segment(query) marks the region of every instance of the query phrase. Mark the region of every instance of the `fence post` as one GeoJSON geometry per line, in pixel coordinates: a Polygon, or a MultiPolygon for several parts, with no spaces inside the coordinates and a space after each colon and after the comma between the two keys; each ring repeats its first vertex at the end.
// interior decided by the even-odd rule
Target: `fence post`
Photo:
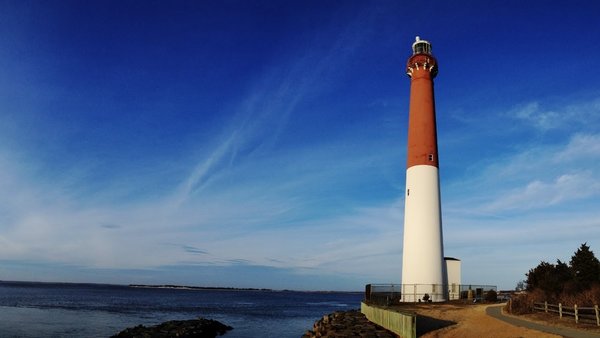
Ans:
{"type": "Polygon", "coordinates": [[[546,300],[544,303],[545,314],[546,313],[548,313],[548,304],[546,300]]]}
{"type": "Polygon", "coordinates": [[[597,324],[597,326],[600,326],[600,322],[599,309],[598,305],[596,305],[594,306],[596,318],[597,324]]]}
{"type": "Polygon", "coordinates": [[[404,303],[406,300],[406,291],[405,284],[401,284],[401,298],[404,303]]]}
{"type": "Polygon", "coordinates": [[[561,303],[557,304],[559,305],[559,315],[562,320],[562,305],[561,303]]]}
{"type": "Polygon", "coordinates": [[[578,309],[576,304],[575,303],[574,308],[575,320],[577,324],[578,322],[578,309]]]}
{"type": "Polygon", "coordinates": [[[413,287],[413,302],[417,302],[417,284],[414,284],[413,287]]]}

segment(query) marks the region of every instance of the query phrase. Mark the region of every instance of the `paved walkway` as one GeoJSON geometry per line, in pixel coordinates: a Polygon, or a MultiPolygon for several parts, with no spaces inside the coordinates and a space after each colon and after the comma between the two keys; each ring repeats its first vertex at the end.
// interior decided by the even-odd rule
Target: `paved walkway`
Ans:
{"type": "Polygon", "coordinates": [[[526,328],[558,335],[571,338],[600,338],[600,334],[575,329],[551,326],[520,319],[502,314],[501,310],[503,305],[498,306],[491,306],[486,309],[486,314],[515,326],[525,327],[526,328]]]}

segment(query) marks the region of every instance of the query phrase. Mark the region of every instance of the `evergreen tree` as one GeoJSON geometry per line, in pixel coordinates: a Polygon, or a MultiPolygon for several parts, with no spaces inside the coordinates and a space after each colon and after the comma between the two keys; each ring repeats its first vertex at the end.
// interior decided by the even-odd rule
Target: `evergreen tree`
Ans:
{"type": "Polygon", "coordinates": [[[558,260],[557,261],[556,265],[543,261],[538,266],[531,270],[526,274],[527,278],[526,282],[528,291],[532,291],[534,289],[541,289],[549,299],[553,299],[559,296],[563,290],[563,288],[572,278],[571,268],[565,263],[558,260]]]}
{"type": "Polygon", "coordinates": [[[539,265],[531,270],[526,274],[527,278],[526,285],[527,283],[527,290],[530,291],[537,288],[543,290],[548,296],[553,293],[553,277],[555,274],[555,267],[554,265],[544,261],[541,261],[539,265]]]}
{"type": "MultiPolygon", "coordinates": [[[[543,261],[537,266],[526,273],[526,291],[532,291],[537,289],[543,291],[545,299],[541,300],[556,301],[563,297],[571,297],[579,295],[583,295],[585,290],[592,290],[596,287],[600,286],[600,261],[590,249],[587,243],[583,243],[571,258],[569,265],[557,259],[556,265],[543,261]]],[[[520,282],[517,287],[522,286],[520,282]]]]}
{"type": "Polygon", "coordinates": [[[573,275],[571,267],[565,263],[559,260],[558,259],[555,268],[555,282],[557,286],[555,289],[555,295],[558,296],[565,291],[570,289],[573,284],[573,275]]]}
{"type": "Polygon", "coordinates": [[[574,254],[571,258],[570,265],[573,276],[573,279],[576,285],[580,290],[589,288],[593,283],[600,283],[600,261],[596,258],[594,254],[587,245],[587,243],[583,243],[579,249],[574,254]]]}

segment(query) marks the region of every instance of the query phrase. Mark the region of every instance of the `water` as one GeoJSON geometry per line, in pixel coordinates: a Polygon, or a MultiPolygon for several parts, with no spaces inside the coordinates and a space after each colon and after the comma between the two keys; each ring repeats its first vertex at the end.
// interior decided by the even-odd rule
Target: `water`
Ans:
{"type": "Polygon", "coordinates": [[[362,293],[333,293],[278,291],[191,290],[136,288],[112,285],[0,282],[0,337],[108,337],[128,327],[139,325],[155,325],[168,320],[180,320],[201,317],[217,320],[235,328],[226,334],[226,338],[245,337],[300,337],[316,320],[333,311],[355,309],[359,307],[362,293]]]}

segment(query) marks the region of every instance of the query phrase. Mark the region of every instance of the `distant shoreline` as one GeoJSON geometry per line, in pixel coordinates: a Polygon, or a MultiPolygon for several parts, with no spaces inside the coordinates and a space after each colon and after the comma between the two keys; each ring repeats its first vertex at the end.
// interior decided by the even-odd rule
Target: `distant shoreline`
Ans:
{"type": "MultiPolygon", "coordinates": [[[[227,291],[261,291],[272,292],[277,290],[265,288],[247,288],[225,287],[217,287],[195,286],[171,285],[156,285],[134,284],[130,284],[127,286],[134,288],[140,288],[163,289],[191,290],[204,290],[227,291]]],[[[287,289],[283,291],[288,291],[287,289]]]]}
{"type": "Polygon", "coordinates": [[[227,287],[217,286],[219,287],[201,286],[195,286],[173,285],[168,284],[162,285],[131,284],[127,286],[134,288],[164,289],[187,290],[212,291],[249,291],[272,292],[295,292],[318,293],[348,293],[352,294],[359,293],[363,293],[360,291],[326,291],[312,290],[308,291],[300,290],[294,290],[284,289],[282,290],[266,288],[249,288],[227,287]]]}

